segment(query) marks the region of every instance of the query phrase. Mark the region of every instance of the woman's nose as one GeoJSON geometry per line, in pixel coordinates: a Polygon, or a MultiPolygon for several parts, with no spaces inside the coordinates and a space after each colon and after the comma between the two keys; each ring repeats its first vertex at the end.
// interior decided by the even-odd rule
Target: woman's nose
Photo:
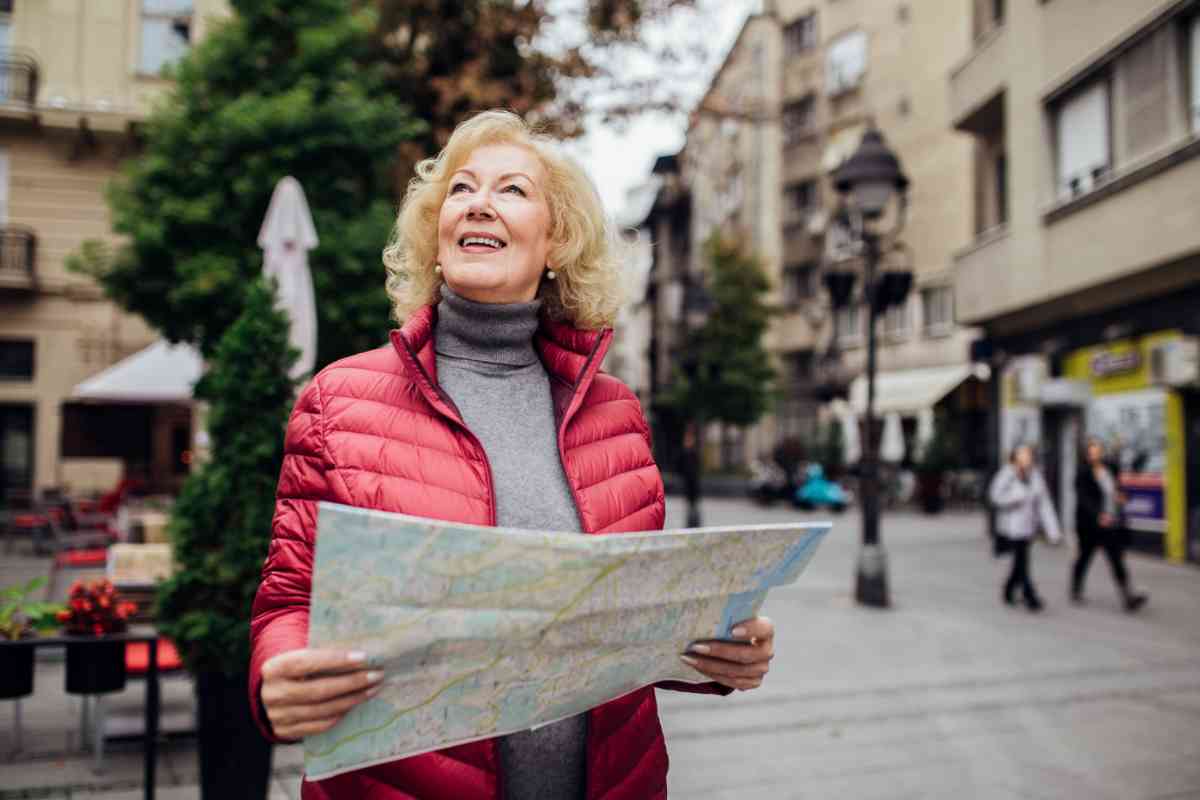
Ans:
{"type": "Polygon", "coordinates": [[[482,218],[489,219],[493,217],[494,213],[489,204],[485,199],[477,198],[472,200],[467,210],[467,215],[469,219],[474,218],[482,218]]]}

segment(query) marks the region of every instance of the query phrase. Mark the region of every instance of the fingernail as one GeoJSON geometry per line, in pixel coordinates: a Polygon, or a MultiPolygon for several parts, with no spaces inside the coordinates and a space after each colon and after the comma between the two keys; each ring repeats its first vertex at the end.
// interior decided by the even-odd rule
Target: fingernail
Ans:
{"type": "Polygon", "coordinates": [[[374,670],[366,672],[366,678],[369,683],[375,683],[381,680],[383,676],[383,672],[381,671],[374,670]]]}
{"type": "Polygon", "coordinates": [[[708,645],[702,644],[694,644],[689,647],[689,652],[694,652],[703,655],[709,654],[711,649],[708,645]]]}
{"type": "Polygon", "coordinates": [[[382,689],[382,685],[378,685],[368,690],[365,696],[369,699],[374,697],[379,694],[382,689]]]}
{"type": "Polygon", "coordinates": [[[361,662],[366,660],[367,654],[362,651],[351,651],[346,654],[347,661],[354,662],[361,662]]]}
{"type": "Polygon", "coordinates": [[[745,637],[747,632],[745,628],[741,626],[739,626],[732,629],[731,635],[736,638],[740,638],[745,637]]]}
{"type": "Polygon", "coordinates": [[[681,655],[680,658],[683,662],[693,667],[697,665],[697,660],[685,655],[681,655]]]}

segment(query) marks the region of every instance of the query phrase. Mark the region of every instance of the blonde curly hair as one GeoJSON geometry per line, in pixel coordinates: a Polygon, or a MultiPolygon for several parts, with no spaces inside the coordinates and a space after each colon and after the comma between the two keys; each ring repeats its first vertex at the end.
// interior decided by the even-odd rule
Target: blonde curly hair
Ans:
{"type": "Polygon", "coordinates": [[[383,258],[387,273],[386,290],[393,306],[393,316],[401,325],[415,310],[438,301],[442,275],[436,272],[439,212],[448,190],[449,179],[477,147],[500,144],[528,147],[539,159],[546,171],[547,185],[543,187],[551,215],[549,263],[558,275],[557,280],[542,280],[537,293],[550,317],[590,331],[611,326],[621,302],[620,244],[595,187],[583,169],[560,149],[554,140],[536,131],[519,116],[504,110],[489,110],[477,114],[457,126],[443,150],[435,157],[420,161],[408,186],[383,258]]]}

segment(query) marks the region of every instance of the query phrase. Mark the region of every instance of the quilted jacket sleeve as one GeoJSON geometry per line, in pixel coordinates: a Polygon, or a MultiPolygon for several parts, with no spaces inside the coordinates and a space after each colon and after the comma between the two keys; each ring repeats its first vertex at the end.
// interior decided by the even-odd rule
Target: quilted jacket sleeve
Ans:
{"type": "Polygon", "coordinates": [[[252,611],[251,628],[250,700],[257,724],[268,738],[276,742],[284,741],[274,735],[260,700],[263,664],[276,654],[305,647],[307,643],[313,552],[316,530],[317,502],[324,500],[335,500],[323,434],[321,389],[316,378],[304,389],[295,405],[286,430],[284,458],[277,488],[275,511],[272,526],[272,539],[252,611]]]}

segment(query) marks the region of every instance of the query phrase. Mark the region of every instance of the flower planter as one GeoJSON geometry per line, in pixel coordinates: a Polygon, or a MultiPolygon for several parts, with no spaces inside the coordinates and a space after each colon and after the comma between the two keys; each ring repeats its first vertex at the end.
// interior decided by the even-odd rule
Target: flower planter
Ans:
{"type": "Polygon", "coordinates": [[[72,694],[101,694],[119,691],[125,687],[126,679],[125,654],[126,643],[122,641],[104,641],[97,643],[81,643],[67,643],[66,654],[65,691],[72,694]]]}
{"type": "Polygon", "coordinates": [[[34,647],[28,644],[13,644],[0,647],[0,700],[12,700],[30,695],[33,690],[34,666],[34,647]]]}

